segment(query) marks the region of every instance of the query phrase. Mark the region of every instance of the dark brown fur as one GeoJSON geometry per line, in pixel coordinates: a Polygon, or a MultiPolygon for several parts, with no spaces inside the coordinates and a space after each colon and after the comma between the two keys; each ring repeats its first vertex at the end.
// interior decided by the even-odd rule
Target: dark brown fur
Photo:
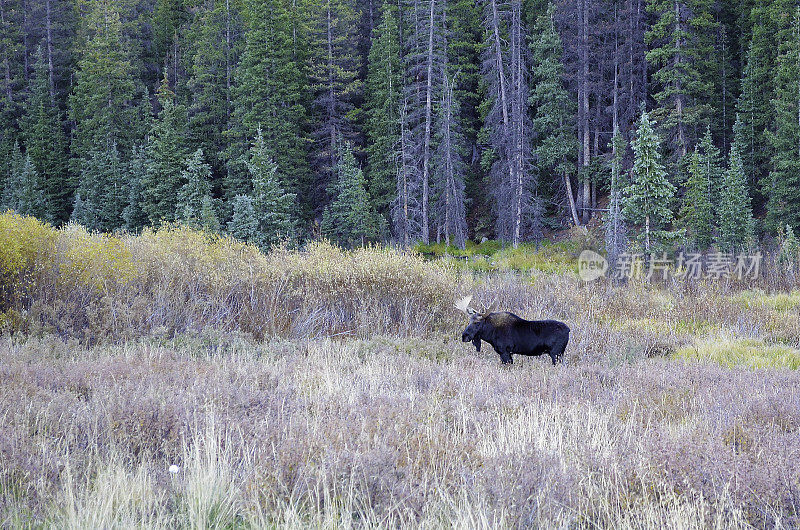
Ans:
{"type": "Polygon", "coordinates": [[[472,342],[479,352],[482,340],[488,342],[500,356],[504,365],[513,363],[512,354],[535,356],[545,354],[549,355],[554,365],[561,361],[569,339],[570,328],[562,322],[553,320],[531,321],[525,320],[510,312],[497,312],[484,315],[478,314],[473,315],[469,325],[462,334],[462,342],[472,342]]]}

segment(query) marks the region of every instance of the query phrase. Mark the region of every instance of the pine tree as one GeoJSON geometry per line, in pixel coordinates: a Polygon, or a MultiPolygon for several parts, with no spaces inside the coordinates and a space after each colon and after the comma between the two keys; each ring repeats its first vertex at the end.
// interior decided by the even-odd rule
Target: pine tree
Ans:
{"type": "Polygon", "coordinates": [[[257,240],[258,236],[258,221],[253,204],[252,198],[247,195],[237,195],[234,199],[232,207],[232,215],[231,219],[227,224],[228,233],[235,238],[248,242],[253,242],[257,240]]]}
{"type": "Polygon", "coordinates": [[[248,163],[248,169],[251,176],[253,189],[252,204],[258,224],[258,234],[253,242],[266,251],[270,246],[294,237],[294,225],[293,212],[296,198],[296,194],[284,192],[278,176],[278,167],[271,159],[264,139],[260,129],[250,152],[250,159],[248,163]]]}
{"type": "Polygon", "coordinates": [[[688,153],[696,138],[695,131],[710,123],[712,85],[708,75],[713,70],[711,62],[716,25],[711,14],[712,0],[648,0],[648,10],[655,13],[656,20],[644,38],[651,47],[646,56],[648,62],[655,67],[653,81],[657,88],[653,95],[659,106],[652,114],[665,136],[670,162],[677,162],[688,153]]]}
{"type": "Polygon", "coordinates": [[[767,136],[767,132],[774,121],[774,111],[771,101],[774,93],[773,78],[773,66],[775,59],[773,29],[768,18],[769,14],[764,8],[753,8],[753,16],[759,20],[753,27],[753,36],[742,59],[745,64],[741,84],[741,90],[736,106],[737,119],[741,122],[734,132],[734,142],[739,144],[745,174],[748,180],[748,187],[752,196],[762,202],[762,187],[769,187],[769,179],[771,144],[767,136]]]}
{"type": "Polygon", "coordinates": [[[562,61],[562,43],[555,26],[555,7],[551,3],[546,13],[539,17],[532,33],[534,37],[531,46],[533,68],[531,72],[533,89],[530,100],[534,113],[532,124],[536,139],[534,144],[540,181],[555,190],[563,189],[574,224],[579,225],[569,174],[574,171],[577,146],[574,136],[572,122],[575,110],[573,102],[563,85],[564,69],[562,61]]]}
{"type": "Polygon", "coordinates": [[[43,185],[49,209],[48,216],[57,224],[68,220],[71,209],[71,197],[75,186],[68,171],[68,161],[67,146],[58,109],[54,107],[51,100],[47,66],[40,46],[37,52],[30,92],[25,108],[25,113],[20,120],[20,126],[26,149],[26,154],[30,156],[43,185]]]}
{"type": "Polygon", "coordinates": [[[604,220],[607,258],[611,268],[616,267],[618,258],[624,251],[627,246],[627,228],[623,211],[623,199],[622,190],[624,186],[622,168],[626,145],[618,127],[614,127],[615,133],[612,139],[612,156],[610,161],[611,177],[608,210],[604,220]]]}
{"type": "Polygon", "coordinates": [[[177,91],[180,84],[180,71],[181,37],[183,27],[188,18],[188,12],[184,0],[156,0],[150,20],[153,34],[154,58],[154,64],[165,67],[165,74],[170,81],[171,86],[177,91]]]}
{"type": "Polygon", "coordinates": [[[91,230],[111,231],[124,226],[123,212],[128,202],[129,190],[126,182],[127,178],[127,172],[120,160],[116,145],[112,144],[110,148],[106,149],[102,146],[89,152],[88,157],[82,161],[78,190],[85,211],[79,216],[73,214],[72,218],[91,230]]]}
{"type": "Polygon", "coordinates": [[[708,184],[708,190],[707,195],[712,209],[718,209],[719,197],[723,179],[724,170],[722,158],[720,152],[713,143],[711,130],[708,126],[704,135],[697,148],[699,160],[698,161],[701,166],[708,184]]]}
{"type": "Polygon", "coordinates": [[[690,156],[688,169],[689,177],[686,186],[686,192],[683,199],[683,205],[679,214],[682,226],[685,228],[690,248],[697,250],[705,250],[710,246],[712,239],[712,219],[711,186],[708,169],[702,162],[697,149],[690,156]]]}
{"type": "Polygon", "coordinates": [[[314,141],[313,163],[316,174],[316,184],[312,192],[312,198],[319,204],[324,204],[325,191],[335,180],[335,167],[340,146],[336,142],[340,139],[354,140],[356,136],[355,122],[357,117],[355,103],[362,90],[362,84],[358,74],[361,67],[360,58],[357,54],[357,40],[354,30],[356,26],[356,12],[353,0],[314,0],[310,3],[311,31],[311,78],[314,95],[313,104],[313,134],[314,141]]]}
{"type": "Polygon", "coordinates": [[[334,199],[324,212],[322,226],[323,235],[344,246],[350,246],[363,245],[366,241],[373,240],[377,235],[377,225],[366,190],[364,177],[362,171],[358,166],[349,143],[345,142],[339,149],[339,159],[335,167],[337,179],[331,193],[334,199]]]}
{"type": "Polygon", "coordinates": [[[397,7],[391,3],[385,3],[383,7],[382,21],[375,31],[369,53],[365,93],[366,105],[366,112],[367,162],[366,175],[369,193],[374,202],[374,207],[379,215],[388,218],[390,206],[395,192],[396,162],[395,149],[400,140],[400,111],[404,81],[401,50],[400,33],[397,17],[397,7]]]}
{"type": "Polygon", "coordinates": [[[148,169],[142,181],[142,208],[147,215],[150,223],[156,225],[161,222],[175,220],[177,194],[183,183],[181,175],[188,152],[185,132],[187,120],[185,107],[174,102],[175,95],[170,90],[165,76],[158,93],[161,110],[150,131],[147,147],[148,169]]]}
{"type": "Polygon", "coordinates": [[[29,154],[20,160],[21,155],[17,155],[16,159],[12,164],[12,170],[4,192],[4,207],[12,209],[19,214],[35,216],[44,220],[48,220],[46,199],[42,187],[40,178],[29,154]]]}
{"type": "Polygon", "coordinates": [[[793,229],[789,224],[781,225],[778,231],[779,239],[779,246],[777,260],[778,265],[781,266],[786,273],[793,278],[800,263],[800,243],[796,237],[793,229]]]}
{"type": "Polygon", "coordinates": [[[239,20],[239,2],[235,0],[214,0],[199,8],[189,32],[191,58],[189,62],[187,86],[190,96],[188,134],[191,144],[202,148],[215,176],[224,174],[224,155],[227,149],[227,141],[223,134],[230,119],[233,73],[239,47],[235,36],[241,32],[239,20]]]}
{"type": "Polygon", "coordinates": [[[392,205],[392,221],[393,233],[396,239],[404,248],[408,248],[412,243],[422,240],[422,215],[420,183],[421,179],[416,152],[410,128],[408,116],[408,102],[404,100],[400,113],[400,137],[395,154],[396,166],[395,199],[392,205]]]}
{"type": "Polygon", "coordinates": [[[117,3],[113,0],[96,0],[92,5],[92,10],[88,18],[89,38],[78,64],[73,92],[69,98],[70,118],[75,124],[71,147],[76,172],[80,171],[81,160],[87,158],[92,150],[109,149],[113,143],[126,156],[134,141],[134,131],[130,124],[135,123],[135,84],[128,50],[129,46],[124,37],[117,3]]]}
{"type": "Polygon", "coordinates": [[[229,202],[238,194],[250,193],[250,178],[246,165],[248,149],[259,128],[263,131],[270,156],[281,169],[282,186],[293,193],[301,194],[307,202],[302,205],[304,213],[312,208],[309,191],[311,175],[308,164],[308,114],[306,110],[309,87],[305,65],[295,51],[295,46],[303,46],[304,33],[294,31],[296,14],[291,11],[287,3],[276,0],[246,0],[244,7],[244,15],[247,25],[243,55],[236,71],[236,84],[232,90],[233,104],[232,126],[227,134],[231,142],[228,171],[225,181],[225,195],[229,202]]]}
{"type": "Polygon", "coordinates": [[[129,231],[134,232],[138,232],[148,224],[148,218],[141,206],[142,200],[142,183],[146,176],[149,165],[146,148],[142,146],[134,146],[131,157],[128,163],[127,171],[128,187],[128,197],[127,204],[123,212],[122,216],[125,222],[125,228],[129,231]]]}
{"type": "Polygon", "coordinates": [[[792,16],[790,29],[781,33],[785,37],[780,42],[775,75],[775,97],[773,101],[775,117],[774,133],[768,130],[768,137],[774,150],[771,160],[771,168],[768,184],[763,191],[767,198],[766,228],[774,231],[785,224],[790,224],[794,229],[800,228],[800,210],[796,207],[800,200],[800,124],[798,107],[800,96],[800,8],[792,8],[792,11],[784,12],[787,17],[792,16]]]}
{"type": "Polygon", "coordinates": [[[405,3],[404,10],[407,18],[404,22],[408,27],[404,59],[407,79],[405,96],[408,107],[407,121],[411,132],[410,139],[419,162],[420,214],[422,243],[428,243],[430,235],[431,178],[434,170],[433,157],[435,152],[433,130],[436,94],[441,94],[442,76],[446,70],[447,58],[447,39],[449,33],[446,28],[447,1],[430,0],[409,0],[405,3]]]}
{"type": "Polygon", "coordinates": [[[747,186],[739,144],[733,143],[730,152],[729,167],[725,173],[721,187],[717,206],[718,210],[719,227],[716,241],[718,246],[725,251],[734,252],[747,247],[754,240],[754,222],[750,200],[747,191],[747,186]]]}
{"type": "Polygon", "coordinates": [[[639,124],[635,139],[632,146],[635,156],[631,181],[624,191],[623,210],[624,216],[633,223],[641,225],[643,230],[638,238],[646,254],[650,254],[666,244],[675,234],[668,231],[674,217],[669,205],[676,189],[667,178],[667,174],[661,162],[660,141],[647,112],[643,112],[639,124]]]}
{"type": "Polygon", "coordinates": [[[19,89],[24,85],[26,74],[24,67],[24,58],[26,51],[24,45],[25,38],[23,28],[24,5],[18,0],[4,1],[0,5],[0,70],[0,88],[2,92],[0,99],[0,124],[7,126],[16,121],[22,99],[19,89]]]}
{"type": "Polygon", "coordinates": [[[219,225],[213,212],[213,204],[211,196],[211,168],[204,160],[203,150],[199,147],[186,161],[185,167],[180,178],[184,183],[178,194],[176,218],[191,226],[207,228],[211,229],[219,225]]]}

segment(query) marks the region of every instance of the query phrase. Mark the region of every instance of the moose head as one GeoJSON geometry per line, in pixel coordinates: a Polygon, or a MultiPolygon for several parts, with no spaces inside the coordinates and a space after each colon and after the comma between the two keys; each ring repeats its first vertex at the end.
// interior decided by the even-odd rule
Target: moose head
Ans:
{"type": "Polygon", "coordinates": [[[470,320],[468,325],[462,334],[462,342],[472,342],[478,352],[480,352],[481,346],[481,331],[484,325],[484,320],[493,310],[494,304],[488,308],[484,306],[480,311],[475,309],[469,305],[472,299],[472,295],[468,295],[455,303],[455,307],[469,316],[470,320]]]}

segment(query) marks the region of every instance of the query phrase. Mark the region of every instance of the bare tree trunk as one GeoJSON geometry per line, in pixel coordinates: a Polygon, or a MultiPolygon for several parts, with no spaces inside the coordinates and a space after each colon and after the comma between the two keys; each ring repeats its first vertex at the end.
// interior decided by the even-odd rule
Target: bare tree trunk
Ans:
{"type": "Polygon", "coordinates": [[[564,181],[566,189],[567,195],[568,200],[574,224],[577,227],[581,226],[577,211],[576,204],[573,193],[569,176],[565,170],[564,175],[564,181]]]}
{"type": "Polygon", "coordinates": [[[512,162],[516,173],[514,199],[514,231],[512,241],[514,248],[518,247],[521,239],[523,191],[523,168],[524,116],[527,111],[526,101],[520,101],[520,94],[523,74],[522,47],[521,8],[519,2],[514,2],[512,9],[512,40],[511,44],[512,64],[512,75],[516,97],[514,99],[515,128],[514,133],[514,158],[512,162]]]}
{"type": "Polygon", "coordinates": [[[425,114],[425,130],[423,156],[422,199],[422,237],[425,244],[429,243],[429,191],[430,169],[430,151],[431,135],[432,113],[432,95],[433,57],[435,0],[429,0],[429,27],[427,61],[426,99],[425,114]]]}
{"type": "MultiPolygon", "coordinates": [[[[502,54],[502,46],[500,32],[500,24],[497,4],[497,0],[490,0],[492,13],[492,32],[494,40],[495,50],[495,59],[497,72],[499,83],[499,95],[501,103],[501,111],[503,120],[504,138],[508,139],[510,128],[508,102],[507,87],[502,54]]],[[[515,170],[514,165],[512,160],[508,160],[509,184],[513,185],[516,181],[515,170]]],[[[506,158],[508,159],[507,153],[506,158]]]]}
{"type": "MultiPolygon", "coordinates": [[[[583,0],[581,3],[582,12],[581,51],[581,71],[582,97],[581,104],[583,109],[581,118],[582,122],[583,165],[584,169],[589,166],[590,158],[590,145],[589,112],[588,79],[589,75],[588,38],[588,9],[587,4],[588,0],[583,0]]],[[[582,201],[584,209],[582,215],[584,223],[588,222],[590,215],[588,208],[590,199],[590,181],[584,173],[583,182],[583,194],[582,201]]]]}

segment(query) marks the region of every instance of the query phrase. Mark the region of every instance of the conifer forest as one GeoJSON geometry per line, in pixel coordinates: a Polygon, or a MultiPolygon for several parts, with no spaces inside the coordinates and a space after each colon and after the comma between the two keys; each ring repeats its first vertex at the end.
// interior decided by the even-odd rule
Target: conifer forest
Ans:
{"type": "Polygon", "coordinates": [[[233,235],[264,248],[285,240],[300,241],[323,237],[342,245],[440,243],[462,247],[467,240],[498,239],[515,246],[575,225],[603,225],[613,246],[735,250],[800,230],[800,7],[785,0],[396,0],[0,0],[0,206],[59,225],[72,221],[96,231],[139,230],[164,223],[183,223],[233,235]]]}

